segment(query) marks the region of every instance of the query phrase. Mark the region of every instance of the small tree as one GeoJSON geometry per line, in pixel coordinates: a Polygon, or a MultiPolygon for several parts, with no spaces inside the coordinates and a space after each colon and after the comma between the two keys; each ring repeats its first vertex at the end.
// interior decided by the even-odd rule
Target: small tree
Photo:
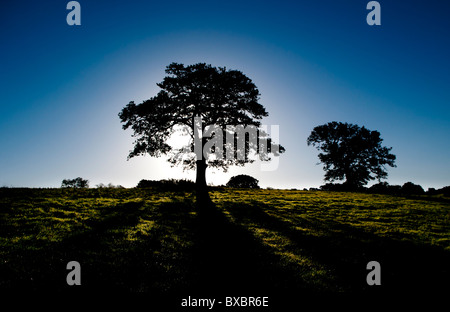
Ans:
{"type": "Polygon", "coordinates": [[[233,176],[226,185],[227,187],[238,188],[250,188],[257,189],[259,188],[258,183],[259,181],[251,176],[242,174],[242,175],[233,176]]]}
{"type": "Polygon", "coordinates": [[[88,188],[89,186],[89,181],[80,177],[73,179],[64,179],[62,182],[61,187],[64,188],[88,188]]]}
{"type": "Polygon", "coordinates": [[[387,177],[386,165],[395,167],[395,162],[396,156],[390,153],[391,148],[381,146],[382,140],[378,131],[371,131],[363,127],[351,124],[338,122],[331,122],[324,125],[318,126],[314,128],[307,140],[307,145],[312,145],[322,152],[318,155],[320,160],[324,164],[325,176],[325,181],[345,180],[344,185],[346,189],[350,190],[357,189],[366,184],[371,180],[378,179],[379,181],[387,177]]]}

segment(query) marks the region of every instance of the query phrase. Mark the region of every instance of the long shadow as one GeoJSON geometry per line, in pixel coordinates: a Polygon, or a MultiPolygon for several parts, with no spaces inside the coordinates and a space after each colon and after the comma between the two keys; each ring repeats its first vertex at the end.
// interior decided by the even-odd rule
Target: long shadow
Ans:
{"type": "Polygon", "coordinates": [[[292,248],[329,268],[331,273],[335,275],[335,280],[343,291],[351,292],[373,292],[389,294],[400,293],[441,293],[449,290],[448,282],[450,278],[450,272],[448,266],[450,262],[450,253],[441,248],[416,244],[412,242],[381,237],[350,226],[327,221],[326,225],[316,221],[302,220],[296,220],[298,226],[323,233],[321,236],[312,235],[307,232],[296,230],[291,223],[278,218],[275,213],[270,215],[260,207],[239,204],[232,204],[227,207],[227,211],[231,214],[238,224],[252,223],[286,237],[293,243],[292,248]],[[373,260],[378,261],[382,268],[382,286],[369,286],[366,281],[366,277],[369,272],[366,268],[367,263],[373,260]]]}
{"type": "Polygon", "coordinates": [[[142,209],[143,203],[132,203],[122,207],[115,207],[113,212],[103,218],[102,222],[95,224],[92,231],[72,237],[73,243],[68,240],[64,243],[66,251],[68,246],[79,248],[78,256],[88,264],[83,276],[87,277],[83,286],[84,290],[89,292],[96,291],[118,293],[144,293],[151,297],[156,298],[178,292],[179,290],[188,288],[190,282],[187,277],[185,266],[190,267],[191,258],[190,249],[192,242],[193,221],[194,217],[191,213],[193,210],[189,203],[175,201],[163,203],[149,211],[142,209]],[[135,226],[141,218],[154,222],[155,226],[151,229],[149,234],[138,238],[130,242],[124,241],[123,237],[115,238],[113,233],[115,229],[121,229],[135,226]]]}
{"type": "Polygon", "coordinates": [[[352,292],[448,291],[449,269],[450,258],[448,252],[441,249],[377,236],[336,222],[321,223],[296,217],[296,224],[304,228],[322,232],[324,235],[317,236],[295,229],[290,222],[278,218],[276,211],[257,203],[250,205],[230,203],[220,208],[212,205],[199,214],[190,201],[164,203],[150,211],[142,201],[115,206],[101,211],[101,218],[89,224],[89,229],[76,232],[62,241],[39,250],[31,250],[19,256],[23,258],[25,267],[15,264],[13,269],[2,272],[10,275],[16,272],[22,274],[18,277],[1,275],[11,281],[9,288],[76,291],[99,292],[142,292],[149,296],[172,296],[171,302],[179,303],[181,298],[198,295],[199,299],[209,296],[224,300],[224,296],[268,296],[274,301],[289,298],[304,298],[311,294],[322,294],[324,290],[300,278],[298,272],[306,268],[298,266],[285,264],[285,260],[253,233],[246,225],[251,224],[277,233],[290,241],[294,252],[299,252],[330,269],[340,289],[352,292]],[[141,218],[150,219],[156,223],[150,234],[129,242],[120,237],[116,237],[115,230],[136,226],[141,218]],[[82,267],[82,287],[74,289],[66,285],[67,261],[78,260],[82,267]],[[382,268],[382,286],[368,286],[366,282],[366,264],[372,260],[380,261],[382,268]]]}
{"type": "Polygon", "coordinates": [[[280,265],[281,258],[272,252],[270,248],[261,243],[249,230],[236,223],[232,222],[212,203],[203,215],[199,215],[195,223],[195,246],[193,250],[193,266],[189,269],[190,279],[189,292],[184,291],[185,294],[192,293],[202,296],[208,295],[214,297],[224,299],[225,296],[253,296],[258,297],[267,296],[276,301],[279,294],[290,292],[296,292],[305,295],[313,291],[303,281],[296,278],[291,268],[280,265]]]}
{"type": "Polygon", "coordinates": [[[87,220],[84,227],[76,230],[60,242],[45,242],[43,246],[36,244],[34,249],[22,249],[16,257],[19,261],[13,264],[11,269],[6,269],[7,276],[3,276],[9,283],[4,286],[11,291],[16,290],[27,291],[56,291],[67,290],[98,291],[107,290],[113,287],[120,289],[125,287],[126,281],[118,283],[115,278],[122,275],[119,268],[121,259],[127,259],[126,254],[130,254],[131,248],[119,250],[114,250],[108,244],[107,240],[115,239],[106,232],[121,228],[136,225],[143,212],[141,208],[144,202],[131,202],[101,210],[100,217],[94,221],[87,220]],[[68,287],[65,278],[68,272],[66,268],[67,263],[74,260],[80,262],[82,269],[82,288],[68,287]]]}

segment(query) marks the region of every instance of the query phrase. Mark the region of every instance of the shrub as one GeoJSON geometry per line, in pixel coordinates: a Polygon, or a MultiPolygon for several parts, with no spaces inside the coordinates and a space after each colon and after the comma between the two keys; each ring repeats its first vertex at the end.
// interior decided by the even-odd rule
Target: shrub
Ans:
{"type": "Polygon", "coordinates": [[[147,180],[143,179],[138,182],[137,188],[154,188],[164,190],[172,190],[187,191],[194,190],[195,188],[195,182],[185,179],[178,179],[158,180],[160,181],[154,180],[147,180]]]}
{"type": "Polygon", "coordinates": [[[407,182],[402,186],[401,191],[402,193],[406,195],[420,195],[425,193],[425,192],[421,185],[417,185],[411,182],[407,182]]]}
{"type": "Polygon", "coordinates": [[[320,190],[325,191],[345,192],[361,192],[366,190],[366,188],[362,186],[357,187],[350,185],[346,183],[327,183],[325,184],[320,186],[320,190]]]}
{"type": "Polygon", "coordinates": [[[236,175],[238,176],[233,176],[226,185],[227,187],[238,188],[248,188],[257,189],[261,188],[258,185],[259,181],[256,179],[248,175],[236,175]]]}
{"type": "Polygon", "coordinates": [[[399,185],[390,185],[386,182],[379,182],[379,183],[372,185],[368,190],[369,193],[382,194],[395,195],[399,195],[401,192],[401,188],[403,188],[399,185]]]}
{"type": "Polygon", "coordinates": [[[450,197],[450,186],[446,186],[438,190],[439,194],[443,194],[445,196],[450,197]]]}
{"type": "Polygon", "coordinates": [[[111,183],[108,183],[108,185],[106,185],[102,183],[96,185],[96,188],[115,188],[120,189],[125,188],[121,185],[115,185],[111,183]]]}
{"type": "Polygon", "coordinates": [[[88,188],[89,186],[89,181],[80,177],[73,179],[64,179],[62,182],[61,187],[64,188],[88,188]]]}
{"type": "Polygon", "coordinates": [[[429,188],[427,192],[428,195],[437,195],[441,194],[447,197],[449,197],[450,195],[450,186],[445,186],[445,187],[438,189],[433,188],[429,188]]]}

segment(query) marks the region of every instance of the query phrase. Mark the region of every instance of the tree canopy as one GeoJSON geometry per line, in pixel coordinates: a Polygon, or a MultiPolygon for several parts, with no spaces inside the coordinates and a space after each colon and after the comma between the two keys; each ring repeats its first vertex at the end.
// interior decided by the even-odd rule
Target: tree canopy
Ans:
{"type": "Polygon", "coordinates": [[[386,166],[395,167],[395,162],[396,156],[390,153],[392,148],[381,146],[382,140],[378,131],[371,131],[364,127],[352,124],[339,122],[331,122],[326,124],[315,127],[307,139],[307,144],[314,146],[322,152],[318,155],[320,162],[324,164],[325,176],[325,181],[345,180],[344,184],[350,189],[355,189],[366,184],[371,180],[378,179],[379,181],[387,177],[386,166]]]}

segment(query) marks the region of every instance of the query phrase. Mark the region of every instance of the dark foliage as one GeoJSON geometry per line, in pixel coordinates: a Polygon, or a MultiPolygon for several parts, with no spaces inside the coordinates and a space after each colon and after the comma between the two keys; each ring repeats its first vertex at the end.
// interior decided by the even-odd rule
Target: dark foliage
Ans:
{"type": "Polygon", "coordinates": [[[369,193],[380,194],[396,195],[400,195],[402,187],[399,185],[390,185],[386,182],[380,182],[377,184],[375,184],[371,186],[368,190],[369,193]]]}
{"type": "Polygon", "coordinates": [[[447,197],[450,197],[450,186],[446,186],[444,187],[439,189],[431,188],[428,189],[427,194],[432,195],[437,195],[441,194],[447,197]]]}
{"type": "Polygon", "coordinates": [[[362,186],[357,187],[351,186],[345,183],[327,183],[325,184],[320,186],[320,190],[325,191],[343,192],[347,192],[351,191],[356,192],[363,192],[367,189],[362,186]]]}
{"type": "Polygon", "coordinates": [[[421,195],[425,193],[424,189],[419,185],[417,185],[411,182],[407,182],[402,186],[401,191],[401,193],[405,195],[421,195]]]}
{"type": "Polygon", "coordinates": [[[164,190],[179,191],[191,191],[195,189],[195,184],[193,181],[184,179],[178,179],[158,180],[160,181],[154,180],[147,180],[143,179],[138,183],[137,188],[148,188],[164,190]]]}
{"type": "Polygon", "coordinates": [[[242,175],[233,176],[226,185],[227,187],[238,188],[244,188],[259,189],[258,182],[260,182],[256,179],[248,175],[240,174],[242,175]]]}
{"type": "Polygon", "coordinates": [[[61,187],[64,188],[88,188],[89,186],[89,181],[80,177],[78,177],[74,179],[64,179],[61,184],[61,187]]]}
{"type": "Polygon", "coordinates": [[[339,122],[331,122],[324,125],[318,126],[314,128],[307,140],[307,144],[315,146],[321,152],[318,156],[320,160],[324,165],[325,175],[325,181],[345,180],[345,189],[350,190],[356,190],[367,184],[371,180],[377,179],[380,180],[387,177],[387,172],[385,166],[395,167],[395,162],[396,156],[390,153],[391,148],[381,146],[382,140],[378,131],[371,131],[361,126],[339,122]]]}
{"type": "Polygon", "coordinates": [[[371,186],[371,187],[367,189],[368,193],[380,194],[395,195],[408,195],[406,196],[413,195],[442,195],[446,197],[450,197],[450,185],[439,189],[429,188],[426,193],[422,186],[409,182],[404,183],[403,186],[397,185],[390,185],[386,182],[381,182],[371,186]]]}

